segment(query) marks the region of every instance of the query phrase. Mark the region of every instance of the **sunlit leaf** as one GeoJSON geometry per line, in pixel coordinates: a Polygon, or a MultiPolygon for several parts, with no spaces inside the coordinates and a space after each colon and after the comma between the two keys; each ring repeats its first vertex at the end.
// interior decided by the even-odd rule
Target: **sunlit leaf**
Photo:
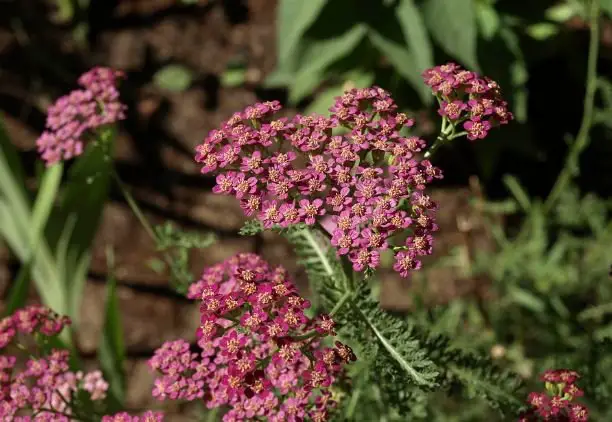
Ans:
{"type": "Polygon", "coordinates": [[[358,70],[349,73],[345,76],[346,80],[342,83],[331,87],[319,94],[317,96],[313,102],[305,110],[306,114],[315,113],[322,115],[329,115],[329,109],[333,104],[334,98],[343,94],[346,89],[353,88],[362,88],[369,87],[373,82],[375,76],[371,73],[367,73],[358,70]]]}
{"type": "Polygon", "coordinates": [[[477,30],[475,9],[473,0],[455,0],[451,1],[443,0],[426,0],[423,6],[423,12],[425,20],[432,36],[445,52],[454,57],[473,70],[480,71],[477,56],[477,30]]]}
{"type": "Polygon", "coordinates": [[[533,38],[540,41],[545,40],[554,36],[559,32],[559,28],[556,24],[544,22],[540,22],[532,25],[526,28],[526,33],[533,38]]]}
{"type": "Polygon", "coordinates": [[[308,48],[308,52],[304,59],[304,66],[300,68],[293,82],[289,97],[291,102],[296,103],[312,92],[321,82],[322,76],[327,68],[335,62],[343,58],[354,50],[357,46],[364,38],[367,32],[367,28],[363,25],[357,24],[348,31],[335,38],[317,41],[311,43],[308,48]]]}
{"type": "Polygon", "coordinates": [[[278,26],[277,35],[278,65],[281,69],[288,66],[292,67],[291,62],[295,61],[295,54],[301,38],[310,25],[313,23],[327,2],[327,0],[281,0],[277,6],[277,16],[278,26]]]}
{"type": "Polygon", "coordinates": [[[173,64],[163,67],[154,74],[153,79],[154,83],[159,87],[166,90],[174,92],[181,92],[187,89],[191,84],[193,77],[192,73],[189,69],[182,65],[173,64]]]}
{"type": "Polygon", "coordinates": [[[412,66],[419,74],[426,69],[433,67],[433,49],[421,13],[412,0],[401,0],[396,9],[396,13],[407,43],[409,52],[413,60],[412,66]]]}
{"type": "Polygon", "coordinates": [[[420,71],[414,66],[412,55],[401,45],[377,31],[370,30],[370,40],[384,55],[389,63],[391,63],[397,72],[403,77],[407,79],[419,95],[422,102],[429,105],[433,100],[431,92],[423,82],[420,71]]]}

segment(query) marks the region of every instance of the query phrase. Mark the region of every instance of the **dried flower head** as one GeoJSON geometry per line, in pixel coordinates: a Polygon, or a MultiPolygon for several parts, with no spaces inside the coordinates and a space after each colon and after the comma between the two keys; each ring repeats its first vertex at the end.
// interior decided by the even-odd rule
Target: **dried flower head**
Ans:
{"type": "Polygon", "coordinates": [[[120,102],[117,87],[118,80],[123,77],[123,73],[109,68],[96,67],[81,75],[78,82],[82,89],[74,90],[69,94],[58,99],[47,111],[46,129],[37,140],[38,151],[48,166],[62,160],[68,160],[83,153],[84,145],[88,138],[93,137],[95,129],[116,122],[125,118],[125,106],[120,102]]]}
{"type": "Polygon", "coordinates": [[[277,101],[257,104],[235,114],[218,129],[211,131],[203,143],[196,148],[196,161],[202,164],[202,173],[217,173],[215,193],[236,196],[247,216],[256,216],[266,228],[277,226],[285,227],[299,223],[321,226],[325,219],[331,219],[330,239],[340,255],[347,255],[356,271],[373,270],[379,266],[381,251],[392,248],[396,255],[396,270],[404,277],[420,266],[419,256],[431,254],[433,239],[430,234],[438,228],[435,222],[436,203],[424,192],[431,182],[442,177],[441,171],[426,160],[421,160],[417,154],[425,148],[425,141],[417,137],[405,137],[400,133],[414,124],[405,114],[396,112],[397,107],[388,93],[380,88],[352,89],[337,99],[331,109],[331,117],[297,115],[292,119],[276,118],[274,114],[282,108],[277,101]],[[412,231],[406,244],[394,244],[393,236],[407,229],[412,231]]]}
{"type": "Polygon", "coordinates": [[[155,381],[153,395],[159,399],[204,400],[209,408],[229,406],[230,410],[224,416],[224,421],[264,419],[271,421],[295,421],[316,415],[319,419],[334,407],[329,387],[343,371],[346,364],[357,359],[351,349],[338,341],[332,346],[323,345],[333,330],[333,320],[328,316],[312,320],[303,313],[311,304],[299,295],[283,267],[273,268],[257,255],[244,253],[205,270],[200,281],[191,286],[188,297],[201,300],[201,324],[197,332],[199,351],[194,353],[186,341],[180,340],[165,343],[149,361],[150,367],[162,374],[155,381]]]}

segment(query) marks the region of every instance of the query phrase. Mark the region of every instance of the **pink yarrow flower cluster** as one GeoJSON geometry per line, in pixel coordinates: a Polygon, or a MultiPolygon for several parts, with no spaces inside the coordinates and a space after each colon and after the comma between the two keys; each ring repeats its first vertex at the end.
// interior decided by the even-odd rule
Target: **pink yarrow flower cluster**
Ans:
{"type": "Polygon", "coordinates": [[[122,412],[112,415],[103,416],[101,421],[104,422],[160,422],[164,421],[164,416],[162,412],[146,411],[142,415],[138,416],[132,416],[126,412],[122,412]]]}
{"type": "Polygon", "coordinates": [[[0,349],[3,353],[0,357],[0,420],[9,420],[17,422],[34,421],[70,421],[73,410],[70,406],[71,399],[79,390],[88,392],[94,402],[105,398],[108,385],[104,380],[100,371],[86,373],[74,372],[69,369],[69,351],[53,349],[46,357],[32,352],[24,355],[10,353],[11,346],[16,345],[21,349],[31,350],[34,336],[50,337],[59,333],[71,321],[66,317],[60,317],[48,309],[40,306],[32,306],[18,310],[12,315],[0,320],[0,349]]]}
{"type": "Polygon", "coordinates": [[[575,399],[584,395],[583,391],[575,384],[579,378],[579,374],[574,371],[566,369],[558,369],[556,370],[547,370],[540,378],[545,384],[546,392],[534,392],[530,393],[527,400],[529,408],[519,416],[519,422],[549,421],[568,422],[584,422],[588,421],[588,410],[584,405],[574,402],[575,399]]]}
{"type": "Polygon", "coordinates": [[[503,100],[499,85],[488,77],[480,77],[477,73],[466,70],[454,63],[447,64],[429,69],[422,73],[425,84],[431,87],[433,92],[439,100],[440,106],[438,112],[441,116],[446,117],[455,127],[461,124],[467,133],[468,140],[484,139],[493,127],[506,124],[513,119],[512,113],[508,111],[507,102],[503,100]]]}
{"type": "Polygon", "coordinates": [[[201,324],[197,332],[199,352],[194,352],[185,340],[166,342],[149,361],[150,367],[162,374],[155,381],[153,395],[161,400],[205,400],[208,408],[226,407],[230,409],[223,417],[223,422],[244,421],[292,422],[305,420],[326,421],[335,404],[330,389],[335,380],[342,375],[346,364],[356,359],[351,349],[337,341],[333,345],[326,345],[335,334],[333,321],[328,315],[310,319],[304,313],[311,304],[299,295],[283,267],[271,267],[257,255],[244,253],[205,270],[201,279],[190,287],[188,297],[201,300],[201,324]]]}
{"type": "Polygon", "coordinates": [[[421,160],[418,155],[427,144],[419,137],[404,137],[402,131],[412,126],[414,122],[404,114],[396,111],[397,107],[388,93],[380,88],[352,89],[336,99],[330,117],[297,115],[291,119],[274,117],[281,107],[277,101],[257,104],[235,114],[219,128],[210,132],[202,144],[197,147],[196,161],[202,164],[202,173],[217,173],[215,193],[236,196],[245,214],[259,219],[265,228],[276,226],[285,227],[297,224],[320,225],[324,218],[332,220],[331,240],[340,255],[347,255],[356,271],[373,270],[379,266],[381,252],[392,247],[395,254],[395,270],[405,277],[420,266],[419,256],[431,254],[433,242],[432,232],[436,231],[435,216],[436,204],[424,191],[434,179],[442,178],[442,172],[427,160],[421,160]],[[405,243],[395,245],[392,237],[408,229],[412,231],[405,243]]]}
{"type": "Polygon", "coordinates": [[[62,160],[67,160],[82,154],[86,140],[94,135],[95,130],[102,126],[116,122],[125,118],[126,107],[120,102],[117,86],[118,81],[124,76],[122,72],[102,67],[96,67],[80,76],[78,82],[82,89],[78,89],[58,99],[47,111],[46,129],[37,140],[37,146],[42,158],[48,166],[62,160]]]}

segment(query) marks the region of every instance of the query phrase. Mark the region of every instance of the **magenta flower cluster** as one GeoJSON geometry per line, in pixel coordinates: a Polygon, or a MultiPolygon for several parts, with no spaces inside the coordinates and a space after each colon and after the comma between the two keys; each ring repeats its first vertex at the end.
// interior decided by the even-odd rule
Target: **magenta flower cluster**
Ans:
{"type": "Polygon", "coordinates": [[[499,85],[488,77],[481,78],[477,73],[466,70],[453,63],[446,64],[429,69],[422,73],[426,84],[431,87],[438,100],[440,105],[438,113],[449,120],[454,127],[462,124],[467,134],[468,139],[473,140],[482,139],[486,137],[491,129],[496,126],[506,124],[513,119],[512,113],[508,111],[507,102],[503,100],[499,85]]]}
{"type": "Polygon", "coordinates": [[[197,149],[196,161],[203,165],[202,173],[218,173],[214,193],[236,196],[247,216],[256,216],[266,229],[277,225],[283,227],[297,224],[320,225],[324,217],[332,220],[331,240],[340,255],[347,255],[357,272],[378,268],[382,251],[391,247],[395,253],[394,269],[404,277],[420,266],[419,256],[431,254],[433,239],[430,233],[436,230],[435,215],[436,204],[424,191],[431,182],[442,177],[441,171],[426,160],[421,160],[417,154],[424,150],[426,143],[417,137],[402,135],[414,122],[404,114],[396,111],[397,107],[390,95],[381,88],[352,89],[336,99],[330,117],[297,115],[292,119],[273,117],[281,108],[278,102],[259,103],[235,114],[218,129],[212,131],[197,149]],[[411,234],[404,244],[394,245],[393,236],[412,228],[411,234]]]}
{"type": "Polygon", "coordinates": [[[32,306],[19,310],[0,321],[0,350],[8,349],[15,344],[15,354],[0,354],[0,420],[9,420],[17,422],[35,421],[70,421],[73,409],[69,406],[73,395],[79,390],[87,391],[94,402],[105,398],[108,385],[104,380],[100,371],[95,371],[84,374],[80,372],[74,372],[69,369],[69,352],[65,350],[53,350],[45,357],[31,351],[34,335],[46,337],[58,334],[70,321],[65,317],[60,317],[48,309],[40,306],[32,306]],[[21,350],[31,350],[22,356],[17,353],[21,350]],[[26,416],[28,412],[33,416],[26,416]]]}
{"type": "Polygon", "coordinates": [[[83,89],[74,90],[69,94],[60,98],[48,108],[47,113],[46,129],[37,140],[37,146],[42,158],[48,166],[62,160],[67,160],[82,154],[87,138],[94,136],[96,128],[116,122],[125,118],[125,107],[120,101],[117,86],[118,80],[123,77],[123,73],[109,68],[96,67],[81,75],[78,82],[83,89]]]}
{"type": "Polygon", "coordinates": [[[546,392],[533,392],[529,394],[528,399],[529,408],[519,416],[519,422],[533,422],[541,420],[548,421],[588,422],[588,410],[584,405],[574,402],[574,399],[584,395],[583,391],[575,384],[579,378],[579,374],[575,371],[564,369],[558,369],[556,370],[547,370],[541,377],[541,381],[545,383],[546,392]]]}
{"type": "Polygon", "coordinates": [[[163,413],[151,411],[150,410],[145,412],[139,416],[132,416],[126,412],[122,412],[112,415],[103,416],[101,422],[164,422],[164,417],[163,413]]]}
{"type": "Polygon", "coordinates": [[[233,257],[226,261],[205,270],[201,279],[190,287],[188,297],[201,300],[201,323],[197,333],[199,352],[194,352],[185,340],[166,342],[149,361],[150,367],[162,374],[155,381],[153,395],[161,400],[204,400],[208,408],[229,407],[229,411],[223,416],[223,422],[246,421],[293,422],[306,420],[326,421],[335,404],[330,388],[334,381],[344,374],[344,365],[356,359],[351,349],[337,341],[331,345],[331,337],[335,335],[333,319],[326,315],[311,319],[304,314],[311,304],[299,295],[284,268],[270,266],[257,255],[245,253],[233,257]]]}

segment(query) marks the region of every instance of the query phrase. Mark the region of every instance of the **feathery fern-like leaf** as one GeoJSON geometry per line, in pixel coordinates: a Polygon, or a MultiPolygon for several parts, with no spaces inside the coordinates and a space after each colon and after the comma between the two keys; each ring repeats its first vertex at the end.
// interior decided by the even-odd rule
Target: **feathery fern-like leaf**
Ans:
{"type": "Polygon", "coordinates": [[[325,309],[330,310],[349,289],[349,281],[335,250],[324,235],[316,229],[312,229],[304,225],[296,225],[281,231],[283,235],[293,246],[300,263],[306,270],[311,286],[317,293],[320,298],[325,309]]]}

